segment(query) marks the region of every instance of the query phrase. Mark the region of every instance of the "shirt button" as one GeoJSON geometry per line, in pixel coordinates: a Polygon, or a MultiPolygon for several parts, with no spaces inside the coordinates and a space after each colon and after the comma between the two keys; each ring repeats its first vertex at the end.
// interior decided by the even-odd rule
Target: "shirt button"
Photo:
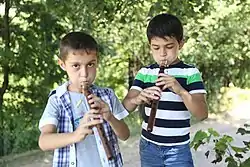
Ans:
{"type": "Polygon", "coordinates": [[[76,163],[72,162],[71,161],[71,165],[74,165],[76,163]]]}

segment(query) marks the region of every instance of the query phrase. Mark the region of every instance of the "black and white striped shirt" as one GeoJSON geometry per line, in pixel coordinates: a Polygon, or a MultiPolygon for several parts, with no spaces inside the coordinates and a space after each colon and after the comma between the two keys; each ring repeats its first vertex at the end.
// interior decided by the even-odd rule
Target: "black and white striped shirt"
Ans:
{"type": "MultiPolygon", "coordinates": [[[[183,102],[182,98],[178,95],[172,92],[168,89],[162,91],[162,93],[156,114],[156,118],[152,133],[147,131],[147,124],[151,109],[150,105],[145,105],[145,113],[143,114],[142,133],[143,138],[158,145],[170,146],[175,145],[180,145],[189,143],[190,139],[189,135],[190,131],[190,119],[191,115],[183,102]]],[[[164,70],[164,73],[175,77],[182,87],[187,90],[190,94],[201,93],[203,94],[206,93],[199,70],[193,66],[183,63],[181,60],[178,64],[171,65],[164,70]]],[[[141,68],[137,74],[134,81],[133,85],[131,89],[141,90],[152,86],[155,86],[155,82],[158,77],[159,69],[159,64],[153,64],[146,67],[141,68]]]]}

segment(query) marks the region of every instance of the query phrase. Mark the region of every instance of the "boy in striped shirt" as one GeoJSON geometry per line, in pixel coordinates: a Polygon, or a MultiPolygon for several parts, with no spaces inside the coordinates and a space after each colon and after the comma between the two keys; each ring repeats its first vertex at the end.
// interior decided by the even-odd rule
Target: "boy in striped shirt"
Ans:
{"type": "Polygon", "coordinates": [[[205,98],[206,91],[199,70],[193,66],[183,63],[178,57],[179,51],[183,46],[184,42],[183,37],[183,29],[182,24],[178,18],[170,14],[161,14],[154,17],[149,23],[147,30],[147,35],[152,55],[156,63],[140,69],[135,78],[133,85],[129,91],[123,102],[123,104],[127,110],[132,111],[140,104],[145,104],[145,111],[143,115],[142,131],[140,143],[140,147],[141,167],[161,167],[165,166],[178,167],[194,167],[189,145],[190,121],[191,114],[195,117],[200,120],[206,119],[208,115],[207,106],[205,98]],[[159,103],[156,114],[154,127],[152,132],[147,131],[148,120],[151,110],[151,103],[152,99],[159,100],[159,103]],[[158,74],[159,72],[159,64],[166,61],[167,65],[163,73],[158,74]]]}

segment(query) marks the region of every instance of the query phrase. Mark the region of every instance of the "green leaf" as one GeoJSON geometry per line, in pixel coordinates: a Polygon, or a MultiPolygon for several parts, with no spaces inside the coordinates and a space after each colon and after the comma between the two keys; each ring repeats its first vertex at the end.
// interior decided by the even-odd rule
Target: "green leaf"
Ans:
{"type": "Polygon", "coordinates": [[[207,133],[201,130],[200,130],[198,131],[197,131],[191,143],[190,142],[190,147],[193,147],[196,151],[197,149],[201,144],[206,144],[202,141],[208,137],[207,133]]]}
{"type": "Polygon", "coordinates": [[[244,124],[244,127],[248,128],[249,126],[250,128],[250,124],[244,124]]]}
{"type": "Polygon", "coordinates": [[[215,145],[215,151],[220,153],[224,154],[226,149],[228,148],[228,145],[226,143],[222,142],[217,142],[215,145]]]}
{"type": "Polygon", "coordinates": [[[237,161],[231,156],[230,156],[226,158],[225,161],[226,162],[228,163],[227,167],[238,167],[237,161]]]}
{"type": "Polygon", "coordinates": [[[217,153],[216,153],[215,157],[217,158],[210,163],[213,163],[215,164],[222,161],[222,155],[217,153]]]}
{"type": "Polygon", "coordinates": [[[240,133],[241,135],[245,135],[247,132],[245,128],[239,128],[236,133],[236,134],[240,133]]]}
{"type": "Polygon", "coordinates": [[[250,134],[250,130],[248,130],[244,128],[239,128],[236,134],[240,133],[241,135],[250,134]]]}
{"type": "Polygon", "coordinates": [[[223,135],[222,139],[221,137],[221,142],[230,143],[234,140],[233,139],[232,137],[227,135],[223,135]]]}
{"type": "Polygon", "coordinates": [[[232,146],[231,147],[236,153],[240,153],[241,152],[246,153],[247,150],[248,152],[248,149],[244,147],[240,147],[232,146]]]}
{"type": "Polygon", "coordinates": [[[219,137],[220,136],[219,133],[212,128],[209,128],[208,131],[211,135],[215,137],[219,137]]]}
{"type": "Polygon", "coordinates": [[[250,157],[246,159],[240,166],[241,167],[250,167],[250,157]]]}
{"type": "Polygon", "coordinates": [[[238,158],[243,158],[243,155],[238,153],[237,152],[234,156],[238,158]]]}
{"type": "Polygon", "coordinates": [[[243,141],[243,143],[248,147],[246,148],[250,149],[250,141],[243,141]]]}
{"type": "Polygon", "coordinates": [[[229,162],[227,166],[228,167],[238,167],[238,165],[236,161],[232,162],[229,162]]]}

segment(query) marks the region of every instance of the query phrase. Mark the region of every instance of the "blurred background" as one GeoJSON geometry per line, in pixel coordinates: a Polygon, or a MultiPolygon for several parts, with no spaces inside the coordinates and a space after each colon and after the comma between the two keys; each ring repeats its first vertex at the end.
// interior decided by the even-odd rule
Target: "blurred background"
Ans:
{"type": "MultiPolygon", "coordinates": [[[[114,89],[118,97],[122,100],[130,87],[137,71],[143,66],[152,63],[146,36],[146,27],[149,20],[157,14],[167,12],[178,16],[183,23],[184,27],[185,44],[179,57],[187,63],[196,65],[202,73],[203,78],[208,94],[207,99],[209,106],[209,112],[217,115],[236,112],[236,115],[250,118],[250,108],[246,106],[250,100],[250,0],[129,0],[97,0],[93,1],[87,0],[0,0],[0,124],[0,157],[16,154],[38,149],[37,141],[39,136],[38,123],[47,101],[49,92],[66,80],[66,75],[57,65],[58,44],[61,37],[71,31],[86,31],[96,38],[100,46],[100,57],[98,73],[96,84],[100,86],[110,87],[114,89]]],[[[126,119],[133,135],[140,133],[140,115],[136,112],[126,119]]]]}

